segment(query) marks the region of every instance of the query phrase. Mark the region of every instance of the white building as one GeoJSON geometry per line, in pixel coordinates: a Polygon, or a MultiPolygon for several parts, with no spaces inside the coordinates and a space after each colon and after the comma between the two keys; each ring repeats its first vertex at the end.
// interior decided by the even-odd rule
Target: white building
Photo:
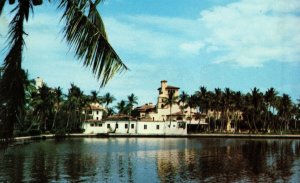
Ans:
{"type": "Polygon", "coordinates": [[[178,101],[172,105],[171,110],[171,115],[170,112],[170,105],[165,105],[165,101],[169,96],[170,93],[173,93],[173,96],[179,98],[179,87],[173,86],[168,85],[167,81],[163,80],[162,82],[161,80],[161,86],[162,87],[158,88],[158,94],[157,103],[158,104],[154,105],[151,103],[146,104],[142,106],[140,106],[135,109],[139,114],[139,119],[143,121],[178,121],[182,121],[189,122],[189,124],[206,124],[205,121],[205,115],[201,114],[196,111],[196,109],[188,107],[182,107],[186,105],[181,102],[182,103],[178,103],[178,101]]]}
{"type": "Polygon", "coordinates": [[[83,113],[85,116],[85,120],[83,124],[83,128],[85,129],[85,133],[94,133],[94,129],[92,128],[96,128],[96,130],[98,126],[103,123],[102,121],[104,112],[107,110],[98,103],[92,103],[88,108],[87,106],[83,112],[83,113]]]}
{"type": "Polygon", "coordinates": [[[126,121],[109,120],[105,121],[96,121],[88,123],[85,123],[84,127],[85,131],[84,133],[87,134],[107,134],[112,133],[110,134],[129,135],[182,135],[186,135],[187,133],[186,123],[184,122],[171,122],[171,124],[168,122],[157,121],[153,122],[145,121],[126,121]]]}
{"type": "Polygon", "coordinates": [[[38,89],[42,87],[44,83],[43,84],[43,79],[39,77],[38,76],[35,80],[35,85],[36,89],[38,89]]]}
{"type": "Polygon", "coordinates": [[[109,133],[122,134],[151,135],[187,135],[187,124],[192,125],[206,125],[205,119],[205,115],[197,113],[194,108],[182,108],[183,104],[177,102],[173,104],[171,110],[171,115],[170,112],[170,105],[165,105],[165,101],[168,96],[172,92],[174,97],[179,97],[179,87],[171,86],[167,86],[167,81],[161,81],[161,86],[158,90],[158,97],[156,106],[150,103],[137,107],[134,111],[138,113],[138,119],[130,119],[130,122],[128,116],[121,116],[119,115],[113,116],[103,121],[102,120],[103,109],[97,108],[88,114],[93,115],[93,119],[88,120],[82,125],[85,130],[84,134],[105,134],[109,133]],[[101,116],[96,116],[100,114],[101,112],[101,116]]]}

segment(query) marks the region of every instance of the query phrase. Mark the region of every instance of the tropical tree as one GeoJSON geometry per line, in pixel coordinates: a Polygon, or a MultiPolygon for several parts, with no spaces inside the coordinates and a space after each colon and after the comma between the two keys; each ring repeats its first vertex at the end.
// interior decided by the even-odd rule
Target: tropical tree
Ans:
{"type": "Polygon", "coordinates": [[[231,89],[227,88],[225,88],[223,94],[221,98],[222,117],[222,123],[221,128],[224,129],[224,120],[226,123],[226,130],[228,130],[230,129],[231,121],[229,117],[229,114],[232,109],[233,105],[233,101],[232,99],[233,95],[233,91],[231,89]]]}
{"type": "Polygon", "coordinates": [[[266,106],[266,111],[264,124],[264,128],[270,128],[271,124],[274,130],[275,126],[274,128],[274,122],[273,117],[271,120],[270,117],[271,116],[270,114],[274,115],[275,111],[276,101],[276,97],[278,93],[273,87],[271,87],[265,92],[264,99],[266,106]]]}
{"type": "Polygon", "coordinates": [[[53,120],[52,127],[51,129],[54,129],[55,128],[55,124],[58,112],[59,112],[61,107],[61,103],[63,99],[62,96],[63,98],[62,88],[58,87],[56,88],[54,88],[54,106],[55,104],[54,108],[55,112],[53,120]]]}
{"type": "Polygon", "coordinates": [[[240,116],[242,109],[244,105],[244,98],[241,92],[239,91],[235,92],[234,91],[233,100],[233,104],[234,102],[233,106],[234,123],[235,132],[239,131],[238,130],[238,122],[240,122],[240,116]]]}
{"type": "Polygon", "coordinates": [[[183,92],[179,95],[179,99],[178,103],[180,107],[182,113],[183,115],[184,108],[185,110],[188,106],[187,104],[189,97],[189,96],[186,92],[182,91],[183,92]]]}
{"type": "MultiPolygon", "coordinates": [[[[258,88],[254,87],[251,91],[249,105],[251,106],[250,108],[251,120],[253,125],[256,132],[258,131],[257,124],[260,124],[262,120],[262,115],[264,110],[263,95],[259,90],[258,88]]],[[[262,126],[261,124],[260,126],[262,126]]]]}
{"type": "Polygon", "coordinates": [[[87,106],[88,102],[88,97],[85,96],[79,87],[73,84],[71,84],[71,86],[68,92],[67,99],[65,103],[65,108],[67,112],[67,121],[66,126],[65,128],[70,132],[75,130],[76,131],[80,130],[81,126],[82,119],[81,118],[83,108],[84,108],[87,106]]]}
{"type": "Polygon", "coordinates": [[[137,95],[136,97],[133,93],[126,98],[128,98],[127,107],[129,111],[129,122],[128,126],[127,133],[129,133],[130,123],[131,113],[134,105],[139,103],[137,102],[138,98],[137,95]]]}
{"type": "Polygon", "coordinates": [[[194,94],[195,95],[190,95],[192,96],[188,97],[187,104],[190,110],[189,111],[189,116],[190,122],[191,124],[192,116],[192,112],[191,110],[197,107],[197,99],[198,99],[196,95],[194,94]]]}
{"type": "Polygon", "coordinates": [[[127,108],[126,109],[126,104],[125,100],[121,100],[121,101],[117,103],[116,107],[118,110],[118,114],[126,114],[127,108]]]}
{"type": "Polygon", "coordinates": [[[101,104],[102,102],[102,97],[98,96],[98,92],[94,90],[92,92],[91,90],[90,101],[90,102],[94,103],[98,103],[101,104]]]}
{"type": "Polygon", "coordinates": [[[219,88],[215,88],[214,90],[214,94],[212,106],[213,111],[214,115],[214,121],[215,119],[214,125],[214,129],[216,129],[216,123],[218,122],[221,112],[221,104],[222,94],[222,90],[219,88]]]}
{"type": "Polygon", "coordinates": [[[38,130],[40,130],[44,131],[48,130],[49,122],[54,110],[54,105],[55,101],[54,96],[50,88],[45,84],[43,84],[38,90],[37,95],[36,93],[34,101],[35,99],[34,113],[37,117],[39,123],[38,126],[38,130]],[[40,128],[43,127],[42,129],[40,128]]]}
{"type": "Polygon", "coordinates": [[[109,104],[110,104],[114,101],[116,100],[114,96],[109,93],[106,93],[102,98],[104,105],[105,103],[106,108],[108,108],[109,104]]]}
{"type": "Polygon", "coordinates": [[[199,91],[196,92],[196,94],[198,98],[197,103],[199,110],[199,112],[203,113],[207,113],[208,108],[207,107],[207,91],[206,87],[202,86],[201,86],[199,91]]]}
{"type": "Polygon", "coordinates": [[[169,120],[170,122],[169,126],[171,125],[171,121],[172,107],[174,103],[175,105],[178,101],[178,96],[176,96],[175,97],[174,92],[170,91],[169,90],[168,97],[163,98],[163,105],[165,106],[169,106],[170,112],[169,120]]]}
{"type": "MultiPolygon", "coordinates": [[[[57,5],[63,12],[61,19],[63,19],[65,24],[63,29],[64,37],[70,48],[74,49],[76,57],[84,62],[82,62],[85,67],[90,67],[96,78],[100,80],[101,86],[104,86],[113,76],[116,73],[127,69],[117,54],[109,43],[107,37],[102,19],[96,7],[102,0],[80,0],[76,1],[66,0],[62,0],[57,5]]],[[[6,135],[8,138],[13,136],[13,130],[15,125],[15,121],[23,121],[24,115],[25,96],[24,87],[24,72],[21,67],[23,50],[25,43],[24,36],[28,35],[25,31],[24,25],[25,21],[28,21],[31,13],[33,13],[35,6],[42,4],[43,0],[21,0],[17,1],[13,0],[8,1],[2,0],[0,2],[0,17],[7,2],[13,7],[11,12],[13,16],[9,25],[8,42],[8,53],[4,59],[3,70],[4,70],[3,77],[0,83],[0,103],[4,111],[0,112],[2,121],[5,121],[5,124],[7,131],[6,135]]]]}
{"type": "Polygon", "coordinates": [[[284,123],[284,126],[285,130],[289,130],[289,124],[291,117],[292,106],[292,102],[290,96],[286,94],[283,94],[281,98],[278,110],[278,114],[280,118],[281,123],[280,124],[280,130],[282,134],[282,126],[284,123]]]}

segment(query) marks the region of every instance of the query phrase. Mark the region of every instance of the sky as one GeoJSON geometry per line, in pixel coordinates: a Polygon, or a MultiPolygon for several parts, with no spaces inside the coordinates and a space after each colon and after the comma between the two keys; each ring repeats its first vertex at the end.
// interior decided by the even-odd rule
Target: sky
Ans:
{"type": "MultiPolygon", "coordinates": [[[[239,90],[245,93],[257,86],[264,93],[268,88],[273,87],[281,94],[286,93],[290,95],[294,101],[300,98],[300,84],[299,80],[300,66],[300,25],[300,0],[183,0],[106,0],[98,8],[103,18],[109,41],[123,61],[128,66],[130,70],[117,75],[103,88],[99,88],[100,84],[93,76],[90,70],[82,67],[80,61],[76,60],[73,51],[69,50],[61,35],[62,25],[60,21],[61,12],[46,1],[43,6],[36,7],[34,14],[25,25],[25,29],[28,34],[25,39],[26,43],[23,66],[29,73],[30,78],[41,77],[51,87],[61,86],[66,93],[72,82],[77,85],[88,94],[93,90],[98,90],[100,95],[110,92],[119,100],[126,99],[132,92],[137,96],[140,105],[149,102],[156,102],[161,80],[167,80],[170,85],[180,87],[180,90],[192,94],[202,86],[206,86],[208,90],[228,87],[235,91],[239,90]]],[[[5,43],[8,23],[12,16],[8,12],[9,6],[0,18],[0,63],[2,63],[5,55],[5,43]]]]}

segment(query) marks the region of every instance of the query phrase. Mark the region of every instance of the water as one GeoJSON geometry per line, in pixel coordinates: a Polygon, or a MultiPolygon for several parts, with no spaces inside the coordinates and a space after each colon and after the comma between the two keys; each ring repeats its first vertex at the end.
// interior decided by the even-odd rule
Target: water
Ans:
{"type": "Polygon", "coordinates": [[[187,138],[83,138],[81,139],[50,140],[35,142],[28,144],[9,147],[5,149],[0,149],[0,182],[136,182],[140,183],[155,182],[296,182],[300,182],[300,140],[255,140],[247,139],[187,138]]]}

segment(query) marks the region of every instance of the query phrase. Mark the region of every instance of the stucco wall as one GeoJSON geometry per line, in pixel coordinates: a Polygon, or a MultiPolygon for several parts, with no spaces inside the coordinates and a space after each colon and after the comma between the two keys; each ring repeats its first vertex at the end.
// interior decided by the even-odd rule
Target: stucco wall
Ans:
{"type": "Polygon", "coordinates": [[[104,133],[113,132],[117,134],[127,134],[127,131],[129,134],[154,135],[176,135],[183,134],[183,135],[187,134],[187,129],[185,128],[179,128],[178,122],[171,122],[171,126],[169,122],[155,122],[131,121],[130,123],[127,121],[107,121],[105,122],[88,122],[84,123],[83,127],[85,130],[84,134],[89,134],[104,133]],[[126,123],[128,128],[124,128],[126,123]],[[116,125],[118,125],[118,128],[116,128],[116,125]],[[158,130],[157,126],[159,126],[158,130]],[[93,126],[90,125],[92,124],[93,126]],[[109,125],[110,127],[107,126],[109,125]],[[133,129],[132,127],[133,124],[133,129]],[[129,132],[128,130],[129,127],[129,132]]]}

